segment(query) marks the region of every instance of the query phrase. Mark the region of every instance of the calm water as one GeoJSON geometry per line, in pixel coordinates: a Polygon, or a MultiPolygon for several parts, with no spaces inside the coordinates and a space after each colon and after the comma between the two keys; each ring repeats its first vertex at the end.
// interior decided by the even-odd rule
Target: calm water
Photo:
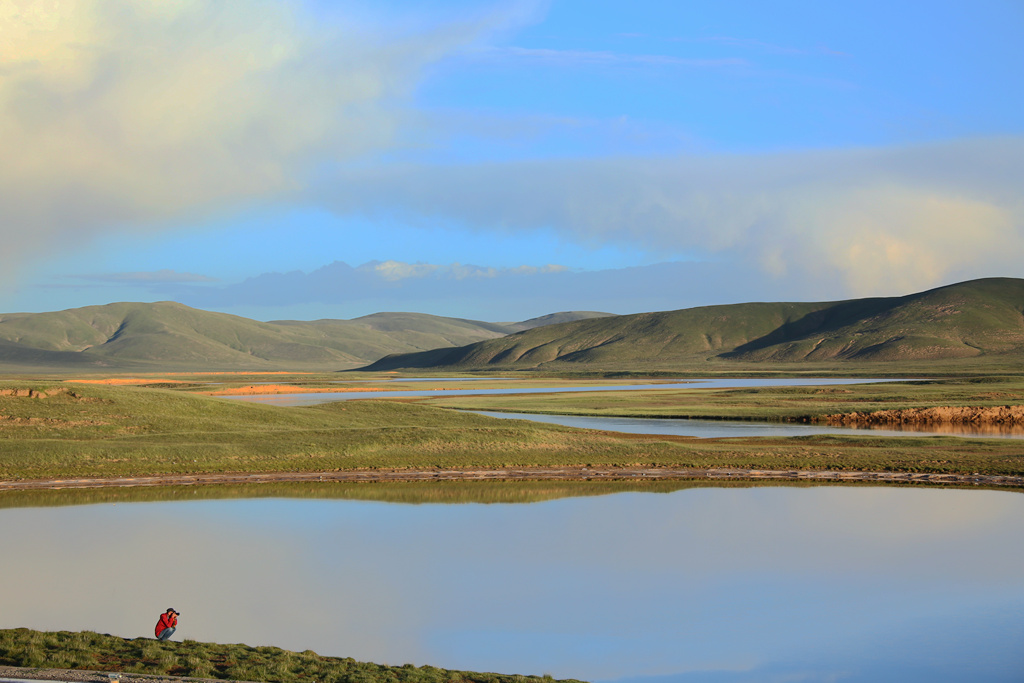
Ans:
{"type": "Polygon", "coordinates": [[[518,505],[407,505],[341,500],[272,499],[0,509],[0,627],[101,631],[130,637],[151,635],[157,615],[169,606],[183,613],[176,638],[265,644],[369,660],[596,680],[694,683],[767,681],[1024,681],[1024,495],[1010,492],[851,487],[690,489],[667,494],[628,493],[518,505]]]}
{"type": "Polygon", "coordinates": [[[730,421],[693,419],[604,417],[470,411],[491,417],[509,419],[522,419],[572,427],[642,434],[660,434],[709,438],[732,437],[783,437],[819,434],[842,434],[849,435],[853,432],[879,436],[958,436],[976,438],[1024,438],[1024,427],[999,425],[968,425],[936,424],[910,427],[903,425],[876,427],[833,426],[747,421],[730,421]]]}
{"type": "MultiPolygon", "coordinates": [[[[464,390],[438,389],[429,390],[334,392],[291,394],[275,394],[240,396],[226,396],[221,398],[286,406],[313,405],[337,401],[379,398],[403,398],[449,396],[576,393],[662,389],[705,389],[792,386],[831,386],[898,381],[894,379],[827,379],[819,378],[793,379],[729,378],[725,379],[699,379],[677,382],[625,385],[600,385],[557,387],[515,387],[503,389],[468,389],[464,390]]],[[[436,379],[438,383],[447,382],[451,379],[436,379]]],[[[407,381],[431,381],[421,378],[407,381]]]]}

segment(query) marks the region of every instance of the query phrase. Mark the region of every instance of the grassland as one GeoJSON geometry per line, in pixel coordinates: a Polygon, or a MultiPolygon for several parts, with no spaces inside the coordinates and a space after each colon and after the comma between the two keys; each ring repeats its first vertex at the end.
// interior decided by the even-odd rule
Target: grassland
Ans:
{"type": "Polygon", "coordinates": [[[899,409],[950,406],[990,407],[1024,403],[1024,376],[982,376],[968,377],[940,377],[934,379],[838,386],[777,387],[724,389],[704,389],[694,383],[693,388],[569,394],[469,396],[447,396],[430,399],[424,403],[441,407],[511,412],[630,417],[726,419],[738,420],[811,421],[829,414],[899,409]]]}
{"type": "Polygon", "coordinates": [[[188,640],[182,642],[160,641],[144,638],[129,639],[89,632],[42,632],[21,628],[0,631],[0,665],[39,668],[75,669],[246,681],[269,681],[287,683],[553,683],[550,677],[512,675],[458,671],[408,664],[396,667],[360,662],[347,658],[323,657],[310,650],[299,653],[272,647],[254,647],[205,643],[188,640]]]}
{"type": "MultiPolygon", "coordinates": [[[[0,480],[236,472],[315,472],[384,468],[392,469],[629,466],[700,468],[825,469],[946,473],[1024,474],[1024,448],[1015,440],[953,438],[886,438],[860,434],[790,438],[699,439],[595,432],[513,420],[497,420],[428,405],[385,401],[352,401],[297,408],[244,403],[192,393],[198,384],[130,386],[11,381],[0,387],[17,390],[72,389],[44,398],[0,394],[0,480]]],[[[1024,391],[1024,378],[997,377],[949,380],[936,384],[864,385],[859,387],[662,392],[549,396],[433,399],[439,403],[476,408],[662,416],[695,415],[737,418],[779,419],[879,406],[1015,401],[1024,391]]]]}

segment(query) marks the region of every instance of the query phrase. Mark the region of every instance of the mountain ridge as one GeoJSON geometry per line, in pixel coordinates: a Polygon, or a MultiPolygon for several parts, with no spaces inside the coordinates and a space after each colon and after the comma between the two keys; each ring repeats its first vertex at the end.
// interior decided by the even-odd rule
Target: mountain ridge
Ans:
{"type": "MultiPolygon", "coordinates": [[[[199,310],[174,302],[124,302],[43,313],[0,314],[0,364],[24,367],[96,368],[185,367],[193,369],[258,369],[331,365],[344,369],[366,364],[388,354],[462,345],[480,340],[500,337],[536,323],[494,323],[416,313],[378,313],[351,320],[283,321],[260,322],[235,315],[199,310]]],[[[574,317],[573,312],[552,315],[574,317]]]]}
{"type": "Polygon", "coordinates": [[[712,306],[575,321],[529,330],[493,340],[485,340],[461,347],[385,357],[363,369],[443,369],[447,370],[549,368],[602,369],[648,368],[712,361],[740,361],[745,363],[934,360],[992,355],[1024,355],[1024,279],[988,278],[950,285],[900,297],[879,297],[830,302],[761,302],[712,306]]]}

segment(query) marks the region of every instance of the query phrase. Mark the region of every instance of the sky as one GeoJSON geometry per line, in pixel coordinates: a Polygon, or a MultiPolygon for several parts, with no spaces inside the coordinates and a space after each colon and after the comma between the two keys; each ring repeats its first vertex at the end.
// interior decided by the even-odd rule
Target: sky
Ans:
{"type": "Polygon", "coordinates": [[[901,295],[979,277],[1024,277],[1024,6],[1017,0],[687,2],[651,0],[376,0],[7,0],[0,13],[0,312],[38,312],[125,301],[173,301],[262,320],[350,318],[382,311],[411,311],[491,321],[514,321],[568,309],[628,313],[750,301],[814,301],[901,295]]]}

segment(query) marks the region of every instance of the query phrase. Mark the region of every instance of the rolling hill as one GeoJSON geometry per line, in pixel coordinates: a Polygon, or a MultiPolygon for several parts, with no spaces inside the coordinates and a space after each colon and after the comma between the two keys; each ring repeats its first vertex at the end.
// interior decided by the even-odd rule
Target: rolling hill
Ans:
{"type": "MultiPolygon", "coordinates": [[[[498,337],[535,326],[534,320],[517,323],[491,323],[413,313],[380,313],[351,320],[287,321],[261,322],[227,314],[203,311],[172,302],[151,303],[121,303],[46,313],[21,313],[0,315],[0,368],[126,369],[150,367],[198,370],[291,368],[343,369],[363,365],[390,354],[457,346],[498,337]]],[[[552,314],[569,318],[590,317],[591,313],[552,314]]]]}
{"type": "Polygon", "coordinates": [[[1024,355],[1024,279],[990,278],[952,285],[902,297],[869,298],[835,302],[801,303],[749,303],[581,320],[537,328],[496,339],[486,340],[459,347],[385,357],[364,369],[371,370],[414,368],[452,369],[499,368],[657,369],[713,360],[751,363],[788,362],[905,361],[1024,355]]]}

